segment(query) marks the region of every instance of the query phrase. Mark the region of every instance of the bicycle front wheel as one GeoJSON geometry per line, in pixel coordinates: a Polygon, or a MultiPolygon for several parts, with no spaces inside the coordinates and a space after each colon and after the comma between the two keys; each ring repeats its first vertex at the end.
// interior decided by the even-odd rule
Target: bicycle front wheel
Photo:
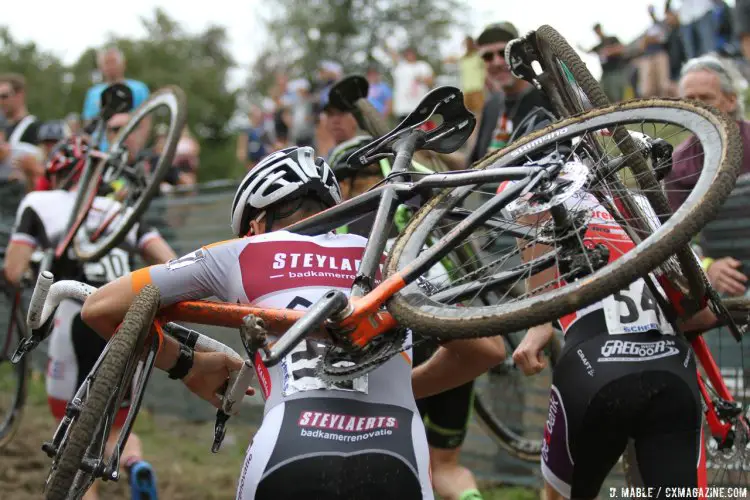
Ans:
{"type": "Polygon", "coordinates": [[[19,291],[0,291],[0,309],[5,312],[4,316],[5,321],[0,321],[0,449],[7,445],[17,431],[21,421],[21,417],[26,398],[28,379],[30,373],[29,356],[24,356],[15,366],[10,360],[15,349],[23,335],[21,330],[24,319],[20,306],[21,295],[19,291]]]}
{"type": "MultiPolygon", "coordinates": [[[[137,223],[152,199],[158,192],[161,184],[172,165],[177,145],[187,118],[186,98],[183,91],[175,86],[169,86],[156,92],[136,110],[128,122],[120,131],[110,147],[112,159],[104,170],[92,180],[91,193],[97,193],[100,182],[115,188],[114,192],[109,195],[120,203],[113,203],[108,211],[81,225],[73,241],[73,248],[80,261],[96,261],[122,242],[132,227],[137,223]],[[163,136],[156,133],[157,126],[167,131],[163,136]],[[160,154],[151,154],[160,149],[160,154]]],[[[86,211],[86,216],[90,216],[89,207],[84,204],[81,209],[86,211]]]]}
{"type": "Polygon", "coordinates": [[[132,361],[141,351],[159,304],[159,290],[152,286],[147,286],[138,294],[124,319],[121,327],[111,339],[96,368],[88,377],[90,385],[77,415],[71,415],[70,406],[66,411],[66,419],[72,417],[72,421],[65,436],[60,444],[46,484],[45,491],[47,500],[65,500],[81,498],[94,481],[93,475],[80,469],[84,458],[89,453],[102,453],[116,412],[131,381],[127,379],[127,367],[133,365],[132,361]]]}
{"type": "Polygon", "coordinates": [[[508,356],[506,360],[475,380],[473,409],[480,425],[492,438],[495,442],[513,456],[528,462],[538,463],[541,458],[542,441],[541,436],[547,418],[550,387],[552,382],[552,373],[561,353],[561,338],[556,335],[545,349],[545,354],[548,364],[543,371],[532,377],[525,376],[516,368],[510,355],[520,343],[523,332],[503,335],[508,356]]]}
{"type": "MultiPolygon", "coordinates": [[[[423,335],[451,339],[490,336],[517,331],[563,317],[619,291],[662,264],[710,220],[734,185],[742,152],[737,125],[707,107],[671,100],[643,100],[595,110],[557,123],[484,158],[477,169],[497,169],[510,166],[535,165],[554,157],[577,172],[550,180],[546,186],[555,192],[531,192],[505,206],[536,215],[526,221],[509,215],[490,198],[463,218],[456,219],[456,208],[473,194],[495,193],[496,186],[467,185],[442,191],[419,210],[393,247],[386,265],[387,276],[425,274],[437,257],[435,250],[423,253],[428,236],[438,230],[448,235],[455,227],[463,236],[438,242],[446,252],[467,241],[477,242],[483,250],[481,271],[467,274],[469,280],[431,279],[434,291],[427,293],[415,283],[410,283],[390,300],[387,308],[401,324],[423,335]],[[647,222],[654,232],[643,239],[631,229],[628,215],[617,208],[618,191],[609,189],[609,181],[619,177],[613,166],[625,164],[627,157],[608,133],[614,127],[634,127],[658,137],[676,142],[697,140],[704,150],[703,164],[694,187],[681,208],[660,226],[658,212],[647,222]],[[630,247],[626,250],[608,246],[594,257],[589,244],[592,238],[587,232],[590,225],[601,226],[602,212],[584,203],[591,196],[619,223],[615,229],[626,232],[630,247]],[[472,298],[493,287],[506,291],[495,305],[472,304],[472,298]],[[603,157],[588,154],[582,136],[600,141],[603,157]],[[540,215],[556,208],[567,214],[564,230],[552,218],[540,215]],[[531,280],[536,278],[547,280],[530,287],[531,280]],[[458,294],[462,295],[461,306],[454,306],[458,294]],[[560,271],[549,276],[548,269],[560,271]],[[542,194],[552,196],[539,201],[542,194]],[[511,289],[517,294],[509,298],[511,289]]],[[[642,199],[644,194],[635,190],[633,196],[642,199]]]]}

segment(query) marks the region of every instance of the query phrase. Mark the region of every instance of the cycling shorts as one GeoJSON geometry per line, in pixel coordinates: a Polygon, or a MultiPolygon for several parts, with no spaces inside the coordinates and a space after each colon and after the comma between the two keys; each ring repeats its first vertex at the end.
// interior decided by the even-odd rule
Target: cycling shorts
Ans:
{"type": "MultiPolygon", "coordinates": [[[[416,401],[426,431],[428,444],[432,447],[442,449],[455,449],[460,447],[463,443],[467,434],[474,396],[473,380],[465,384],[447,391],[425,398],[416,401]]],[[[429,358],[434,350],[421,343],[414,348],[414,366],[421,364],[429,358]]]]}
{"type": "Polygon", "coordinates": [[[559,362],[554,368],[548,418],[545,429],[542,451],[542,470],[545,480],[566,498],[596,498],[604,480],[625,450],[629,439],[633,439],[640,471],[646,486],[657,487],[675,486],[694,487],[698,486],[698,473],[701,445],[702,406],[696,379],[696,367],[692,351],[686,341],[675,336],[650,332],[615,335],[601,334],[575,335],[568,337],[559,362]]]}
{"type": "MultiPolygon", "coordinates": [[[[100,336],[83,322],[80,313],[82,306],[79,302],[67,299],[62,301],[56,312],[49,347],[46,386],[49,406],[54,417],[60,421],[65,415],[65,408],[94,366],[106,345],[107,341],[100,336]]],[[[124,423],[129,407],[129,399],[124,401],[115,419],[115,426],[119,427],[124,423]]]]}
{"type": "Polygon", "coordinates": [[[345,398],[311,397],[284,401],[268,411],[247,452],[237,492],[237,500],[296,499],[302,498],[339,500],[379,500],[384,498],[413,499],[433,499],[429,473],[429,454],[425,437],[421,429],[422,423],[414,411],[400,406],[368,403],[345,398]]]}

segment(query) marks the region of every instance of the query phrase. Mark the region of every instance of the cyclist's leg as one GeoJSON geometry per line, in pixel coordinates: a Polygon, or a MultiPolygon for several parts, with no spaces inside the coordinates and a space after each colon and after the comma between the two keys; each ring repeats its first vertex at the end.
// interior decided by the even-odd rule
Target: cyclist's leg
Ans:
{"type": "Polygon", "coordinates": [[[422,414],[424,420],[430,452],[430,461],[432,473],[432,484],[439,496],[448,500],[465,500],[481,498],[476,481],[471,471],[459,463],[461,448],[467,432],[473,397],[473,381],[462,386],[428,398],[427,411],[422,414]]]}
{"type": "MultiPolygon", "coordinates": [[[[429,449],[432,486],[439,496],[448,500],[468,500],[481,498],[476,481],[471,471],[459,463],[461,447],[466,436],[473,399],[473,381],[448,391],[417,401],[417,406],[425,427],[429,449]]],[[[415,347],[413,352],[415,365],[420,364],[428,359],[433,351],[423,344],[415,347]]]]}
{"type": "Polygon", "coordinates": [[[604,480],[625,449],[628,437],[628,422],[632,412],[631,405],[632,395],[625,390],[617,392],[629,383],[629,376],[613,363],[597,363],[601,347],[608,335],[583,335],[589,339],[577,344],[569,333],[563,353],[554,369],[549,408],[542,449],[542,473],[546,483],[547,498],[562,498],[593,499],[597,496],[604,480]]]}
{"type": "Polygon", "coordinates": [[[702,448],[701,427],[702,421],[701,402],[693,367],[690,379],[666,371],[643,373],[643,384],[652,394],[651,403],[645,410],[634,434],[637,463],[645,486],[654,487],[682,486],[687,487],[697,487],[699,462],[702,448]]]}

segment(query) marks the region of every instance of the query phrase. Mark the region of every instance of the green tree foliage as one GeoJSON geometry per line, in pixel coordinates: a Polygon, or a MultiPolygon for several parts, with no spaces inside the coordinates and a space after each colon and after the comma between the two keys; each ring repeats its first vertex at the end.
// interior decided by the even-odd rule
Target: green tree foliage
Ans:
{"type": "MultiPolygon", "coordinates": [[[[236,64],[227,49],[227,35],[223,27],[211,26],[199,33],[189,33],[160,9],[156,9],[151,17],[141,19],[147,34],[141,38],[112,37],[107,44],[116,46],[124,52],[127,62],[126,76],[144,81],[152,91],[171,84],[180,86],[186,92],[188,108],[188,128],[201,142],[201,168],[199,174],[201,181],[236,176],[241,168],[234,156],[235,139],[227,126],[236,108],[236,94],[227,88],[228,73],[236,64]]],[[[9,29],[0,26],[0,70],[24,74],[28,82],[27,103],[30,111],[43,119],[62,118],[67,112],[81,112],[86,91],[95,82],[96,68],[96,48],[87,49],[72,66],[66,68],[56,56],[40,50],[34,43],[22,44],[12,38],[9,29]]]]}
{"type": "Polygon", "coordinates": [[[249,90],[254,93],[266,93],[273,80],[270,75],[276,70],[288,70],[295,76],[314,77],[317,65],[321,59],[335,60],[344,63],[346,72],[361,71],[372,58],[375,47],[384,49],[388,41],[400,40],[414,46],[436,68],[440,68],[441,58],[439,44],[466,25],[466,4],[461,0],[276,0],[268,26],[271,39],[266,49],[257,60],[251,72],[248,83],[249,90]]]}

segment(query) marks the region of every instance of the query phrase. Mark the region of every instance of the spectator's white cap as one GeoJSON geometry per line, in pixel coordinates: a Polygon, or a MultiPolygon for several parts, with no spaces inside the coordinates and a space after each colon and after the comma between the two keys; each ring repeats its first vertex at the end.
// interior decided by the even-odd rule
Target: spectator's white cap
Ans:
{"type": "Polygon", "coordinates": [[[333,73],[340,76],[343,74],[343,69],[342,65],[336,62],[328,60],[325,60],[320,62],[319,68],[325,71],[333,73]]]}
{"type": "Polygon", "coordinates": [[[311,87],[310,82],[306,79],[301,78],[290,81],[288,85],[288,90],[291,92],[296,92],[299,90],[309,90],[311,87]]]}
{"type": "Polygon", "coordinates": [[[274,101],[269,97],[264,97],[262,103],[262,110],[266,113],[273,113],[275,110],[275,106],[276,108],[274,101]]]}

